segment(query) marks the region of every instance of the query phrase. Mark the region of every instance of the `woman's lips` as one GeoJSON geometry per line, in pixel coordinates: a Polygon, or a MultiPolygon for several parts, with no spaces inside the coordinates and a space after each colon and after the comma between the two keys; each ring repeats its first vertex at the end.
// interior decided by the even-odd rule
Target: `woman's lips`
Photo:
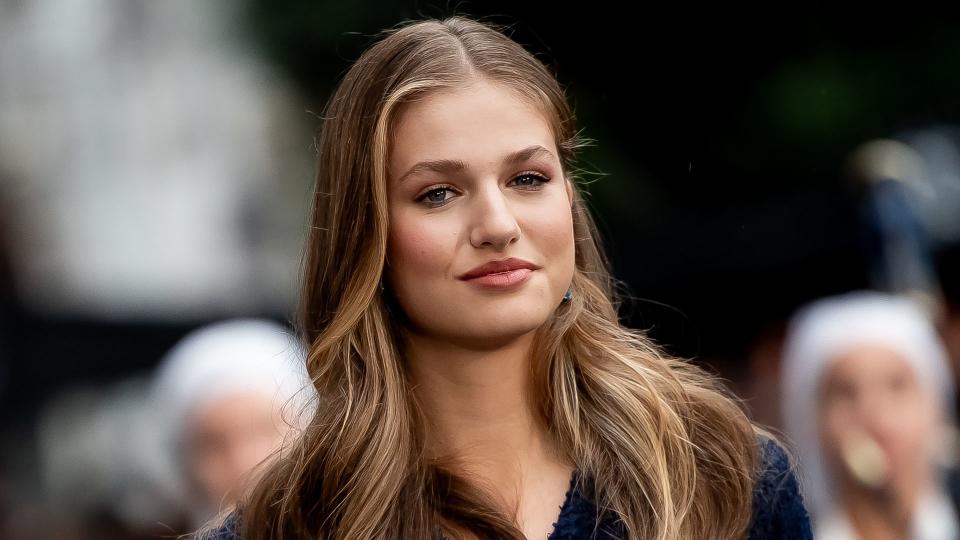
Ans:
{"type": "Polygon", "coordinates": [[[534,270],[527,268],[520,268],[503,272],[491,273],[465,280],[466,282],[480,287],[494,289],[504,289],[516,286],[528,280],[534,270]]]}

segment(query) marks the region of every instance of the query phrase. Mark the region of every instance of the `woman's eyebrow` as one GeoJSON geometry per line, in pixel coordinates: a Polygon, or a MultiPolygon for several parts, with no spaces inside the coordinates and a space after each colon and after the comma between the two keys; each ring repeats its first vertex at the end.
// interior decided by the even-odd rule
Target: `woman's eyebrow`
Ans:
{"type": "Polygon", "coordinates": [[[424,171],[430,171],[440,173],[453,173],[462,171],[467,168],[465,164],[462,160],[443,159],[436,160],[422,161],[416,164],[400,177],[398,183],[402,182],[408,177],[414,174],[424,171]]]}
{"type": "Polygon", "coordinates": [[[533,145],[508,155],[504,158],[503,163],[505,165],[516,165],[526,161],[534,157],[544,156],[545,157],[553,157],[553,154],[546,148],[540,145],[533,145]]]}
{"type": "MultiPolygon", "coordinates": [[[[411,175],[426,171],[449,174],[463,171],[468,168],[462,160],[448,159],[433,160],[421,161],[414,165],[405,173],[400,178],[397,183],[402,182],[411,175]]],[[[553,157],[553,154],[546,148],[540,145],[534,145],[506,155],[502,161],[505,166],[514,165],[524,162],[535,157],[543,156],[546,157],[553,157]]]]}

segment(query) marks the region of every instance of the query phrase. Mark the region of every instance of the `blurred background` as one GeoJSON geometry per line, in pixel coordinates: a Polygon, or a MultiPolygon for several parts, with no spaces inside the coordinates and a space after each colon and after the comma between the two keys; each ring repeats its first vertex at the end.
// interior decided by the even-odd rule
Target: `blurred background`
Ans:
{"type": "Polygon", "coordinates": [[[177,343],[197,329],[218,321],[245,317],[285,328],[291,312],[313,173],[312,136],[324,103],[343,72],[381,30],[411,18],[465,14],[512,26],[512,36],[554,69],[574,103],[584,135],[596,142],[582,153],[583,178],[625,298],[620,312],[628,325],[646,330],[665,347],[726,377],[760,423],[780,427],[779,359],[791,316],[798,308],[821,297],[867,288],[908,296],[930,317],[952,364],[960,363],[960,17],[956,11],[916,2],[889,8],[825,3],[638,7],[605,0],[561,8],[556,2],[488,2],[247,0],[0,0],[0,538],[143,538],[186,531],[195,523],[178,505],[177,486],[156,485],[147,470],[164,470],[149,440],[136,459],[130,457],[156,391],[153,377],[177,343]]]}

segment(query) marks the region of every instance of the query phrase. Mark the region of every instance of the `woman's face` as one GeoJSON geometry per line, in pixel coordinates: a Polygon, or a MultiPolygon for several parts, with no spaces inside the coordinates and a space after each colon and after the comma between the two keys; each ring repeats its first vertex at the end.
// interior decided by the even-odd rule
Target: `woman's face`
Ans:
{"type": "Polygon", "coordinates": [[[571,283],[575,265],[571,186],[562,173],[552,130],[541,112],[504,87],[481,81],[453,90],[437,92],[405,106],[397,120],[389,162],[388,194],[390,226],[387,275],[393,292],[417,333],[476,347],[489,347],[535,330],[551,316],[571,283]],[[513,266],[480,268],[490,262],[513,260],[513,266]]]}
{"type": "Polygon", "coordinates": [[[223,504],[229,504],[240,498],[255,479],[251,474],[259,463],[270,456],[279,446],[288,428],[280,415],[280,408],[270,396],[254,392],[242,392],[216,398],[197,407],[187,419],[187,465],[191,479],[209,504],[216,508],[223,504]]]}
{"type": "Polygon", "coordinates": [[[820,409],[821,438],[826,456],[835,465],[840,481],[854,481],[846,468],[841,465],[844,445],[852,441],[851,437],[867,435],[878,445],[889,472],[888,481],[900,490],[914,490],[925,480],[930,465],[940,419],[934,395],[921,382],[907,361],[894,351],[881,346],[863,345],[854,347],[834,358],[822,379],[820,409]]]}

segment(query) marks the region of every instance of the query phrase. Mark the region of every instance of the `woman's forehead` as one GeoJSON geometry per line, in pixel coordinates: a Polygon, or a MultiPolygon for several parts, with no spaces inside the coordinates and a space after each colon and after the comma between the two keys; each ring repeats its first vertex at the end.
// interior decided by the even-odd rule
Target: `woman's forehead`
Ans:
{"type": "Polygon", "coordinates": [[[913,372],[910,362],[898,351],[881,343],[862,343],[845,348],[834,353],[830,359],[827,367],[828,375],[849,378],[870,378],[890,372],[913,372]]]}
{"type": "Polygon", "coordinates": [[[476,165],[514,161],[512,157],[525,152],[527,157],[555,158],[557,154],[554,134],[548,119],[540,110],[512,92],[494,85],[482,84],[437,93],[407,105],[401,112],[392,135],[390,159],[391,176],[398,179],[418,162],[449,160],[476,165]],[[546,151],[529,151],[536,146],[546,151]]]}

